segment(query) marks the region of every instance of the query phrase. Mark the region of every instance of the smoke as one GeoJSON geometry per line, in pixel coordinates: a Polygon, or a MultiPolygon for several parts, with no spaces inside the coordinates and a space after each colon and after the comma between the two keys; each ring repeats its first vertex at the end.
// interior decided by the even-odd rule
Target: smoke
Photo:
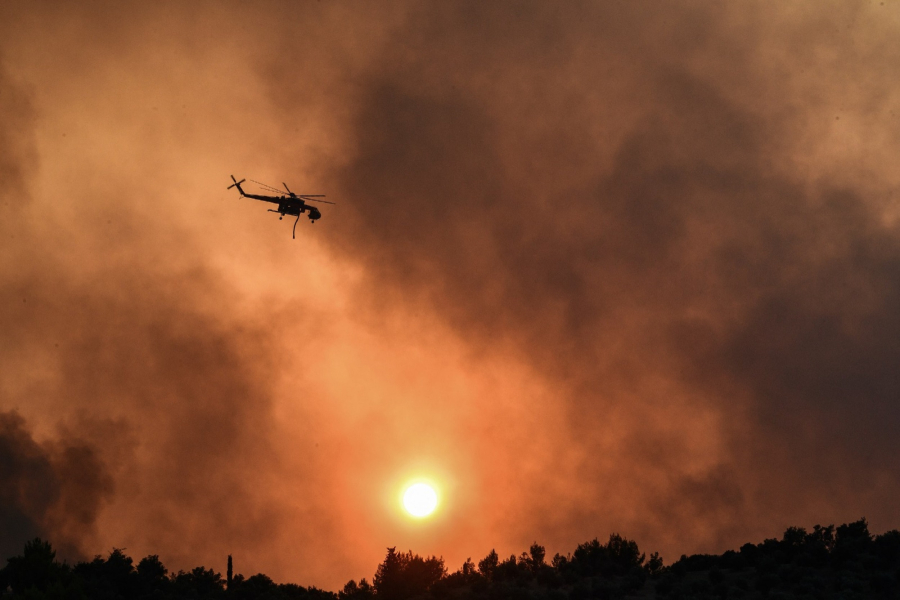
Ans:
{"type": "MultiPolygon", "coordinates": [[[[744,9],[575,5],[559,8],[465,4],[415,11],[360,86],[348,160],[333,172],[350,213],[342,213],[334,248],[365,261],[378,289],[391,281],[411,306],[420,301],[443,316],[467,342],[483,349],[511,347],[549,381],[570,420],[570,443],[583,452],[570,485],[594,507],[555,517],[569,533],[613,527],[658,544],[714,550],[789,523],[842,518],[863,510],[887,526],[896,515],[886,505],[900,474],[885,457],[896,453],[898,330],[896,314],[900,235],[885,219],[883,161],[862,171],[852,158],[804,162],[799,153],[820,154],[842,119],[827,114],[839,100],[862,137],[889,121],[896,151],[896,120],[885,121],[896,98],[884,86],[896,69],[885,59],[899,50],[862,7],[829,15],[773,15],[772,25],[762,25],[744,9]],[[831,39],[828,33],[845,25],[877,36],[831,39]],[[777,45],[795,35],[806,49],[796,57],[777,45]],[[789,64],[767,64],[775,54],[789,64]]],[[[551,487],[543,473],[516,490],[527,498],[511,520],[520,522],[524,543],[548,489],[565,497],[573,491],[551,487]]]]}
{"type": "Polygon", "coordinates": [[[170,568],[217,565],[234,553],[237,570],[332,587],[371,573],[388,545],[446,557],[449,565],[490,551],[519,552],[537,539],[553,553],[616,530],[670,559],[682,553],[713,551],[780,533],[785,526],[869,519],[874,528],[896,527],[898,390],[900,253],[893,158],[900,146],[895,85],[900,58],[895,11],[876,2],[827,6],[489,3],[391,6],[272,4],[263,6],[6,8],[0,132],[2,269],[0,276],[4,479],[13,482],[2,502],[10,548],[40,533],[75,557],[126,545],[133,553],[158,553],[170,568]],[[297,240],[258,204],[224,195],[230,173],[337,199],[317,225],[299,224],[297,240]],[[445,512],[427,527],[412,528],[392,512],[393,486],[420,469],[445,485],[445,512]]]}
{"type": "MultiPolygon", "coordinates": [[[[291,560],[278,545],[285,519],[314,509],[328,494],[287,503],[280,497],[286,459],[273,448],[279,437],[273,406],[276,384],[270,365],[276,357],[273,325],[285,316],[283,306],[268,307],[273,320],[257,319],[175,223],[157,230],[140,208],[159,199],[153,191],[143,197],[114,176],[106,187],[96,184],[96,172],[66,184],[67,194],[51,203],[55,225],[73,203],[79,209],[71,225],[52,230],[46,223],[47,197],[34,192],[47,178],[47,166],[37,161],[40,113],[29,96],[27,84],[0,77],[0,99],[5,117],[0,125],[4,253],[0,284],[0,353],[4,366],[0,392],[0,509],[4,558],[19,553],[25,540],[38,536],[51,541],[64,559],[77,560],[121,546],[136,554],[159,553],[172,567],[205,564],[217,567],[229,551],[242,559],[241,568],[276,571],[291,560]],[[93,205],[79,203],[90,194],[99,194],[93,205]]],[[[290,474],[302,478],[309,462],[290,474]]],[[[293,429],[301,444],[305,425],[293,429]]]]}
{"type": "Polygon", "coordinates": [[[52,443],[38,444],[26,428],[23,420],[16,412],[0,413],[0,479],[2,486],[0,522],[4,531],[1,550],[9,557],[21,551],[21,540],[35,537],[52,538],[62,554],[71,558],[85,558],[81,551],[83,541],[93,536],[97,515],[114,491],[112,476],[94,444],[63,432],[52,443]]]}

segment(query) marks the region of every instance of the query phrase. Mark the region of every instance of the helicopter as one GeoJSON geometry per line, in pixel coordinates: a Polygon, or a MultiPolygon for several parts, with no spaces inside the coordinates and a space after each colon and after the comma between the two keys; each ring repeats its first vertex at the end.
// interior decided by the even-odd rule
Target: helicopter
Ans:
{"type": "Polygon", "coordinates": [[[308,213],[308,218],[313,223],[322,216],[318,208],[307,202],[317,202],[334,205],[334,203],[319,199],[326,197],[322,195],[295,194],[283,183],[287,196],[282,190],[257,181],[251,180],[268,191],[280,194],[280,196],[270,196],[245,193],[241,186],[246,180],[237,181],[233,175],[230,175],[234,183],[226,189],[237,188],[241,196],[279,205],[277,209],[269,209],[268,212],[274,212],[280,214],[279,221],[286,215],[297,216],[293,228],[292,238],[295,239],[296,226],[301,214],[308,213]]]}

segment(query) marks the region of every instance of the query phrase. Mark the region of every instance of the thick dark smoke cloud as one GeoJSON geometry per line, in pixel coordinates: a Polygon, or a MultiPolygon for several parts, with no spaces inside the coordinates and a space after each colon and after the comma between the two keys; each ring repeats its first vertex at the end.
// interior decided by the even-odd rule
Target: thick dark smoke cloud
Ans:
{"type": "Polygon", "coordinates": [[[38,537],[48,538],[52,536],[61,552],[70,556],[80,556],[82,540],[91,534],[99,510],[113,492],[113,480],[106,466],[100,459],[96,448],[88,442],[63,436],[52,444],[42,446],[35,442],[20,416],[14,412],[0,414],[0,517],[0,524],[4,533],[0,541],[0,551],[11,557],[21,550],[21,541],[38,537]]]}
{"type": "Polygon", "coordinates": [[[839,126],[838,99],[866,135],[887,124],[897,137],[892,84],[897,43],[878,32],[875,41],[840,33],[870,17],[862,5],[828,15],[774,16],[771,27],[752,19],[750,8],[569,5],[551,8],[462,3],[415,11],[360,88],[350,159],[334,173],[352,213],[343,217],[336,246],[367,262],[380,286],[385,279],[398,285],[406,298],[424,298],[468,340],[484,348],[506,339],[557,387],[558,399],[572,420],[570,441],[585,452],[578,471],[597,507],[567,528],[620,527],[660,543],[662,530],[707,550],[766,533],[791,520],[836,519],[863,511],[888,526],[897,514],[889,507],[900,473],[888,456],[898,453],[900,326],[896,311],[900,281],[900,233],[884,219],[879,163],[864,177],[851,162],[836,170],[813,164],[813,174],[801,171],[796,152],[814,153],[830,127],[839,126]],[[692,420],[708,412],[716,416],[716,455],[703,457],[689,449],[692,420]],[[638,514],[604,515],[611,483],[633,498],[638,514]],[[604,425],[625,406],[632,417],[618,423],[623,442],[610,453],[604,425]],[[797,57],[774,45],[792,36],[804,47],[797,57]],[[648,417],[668,405],[669,424],[648,417]],[[872,59],[863,65],[840,54],[872,59]],[[826,122],[808,124],[810,113],[826,122]],[[766,63],[776,55],[789,63],[766,63]]]}
{"type": "MultiPolygon", "coordinates": [[[[277,542],[285,508],[274,500],[283,460],[273,449],[277,434],[273,416],[272,336],[267,332],[272,325],[246,315],[240,308],[240,296],[192,248],[192,242],[169,230],[162,241],[134,205],[122,202],[132,194],[125,187],[82,208],[75,227],[77,239],[57,230],[48,233],[35,216],[33,188],[42,180],[36,130],[41,116],[25,83],[0,76],[2,201],[3,268],[0,274],[0,359],[3,365],[0,404],[0,551],[4,558],[19,553],[25,540],[38,536],[51,541],[64,559],[75,560],[127,546],[133,554],[157,552],[174,568],[204,563],[218,569],[228,552],[240,557],[244,569],[283,569],[277,542]]],[[[291,518],[315,508],[318,498],[306,498],[292,506],[291,518]]],[[[89,173],[67,191],[78,199],[85,180],[93,181],[97,175],[89,173]]],[[[302,467],[291,475],[303,477],[302,467]]]]}
{"type": "MultiPolygon", "coordinates": [[[[75,557],[81,556],[81,541],[92,533],[97,514],[113,492],[113,481],[109,470],[91,441],[65,430],[57,431],[52,442],[37,443],[21,415],[14,411],[0,411],[0,532],[0,556],[10,556],[20,550],[23,541],[37,536],[54,538],[62,554],[75,557]]],[[[36,152],[33,133],[36,116],[29,92],[13,82],[5,71],[0,71],[0,113],[4,116],[0,131],[0,175],[4,184],[0,202],[0,229],[4,270],[3,287],[2,338],[0,353],[6,374],[21,367],[19,352],[27,335],[20,326],[29,321],[23,318],[35,298],[24,280],[11,274],[10,267],[20,261],[29,260],[22,250],[34,241],[25,222],[29,199],[27,183],[36,165],[36,152]]],[[[15,404],[14,392],[7,388],[1,391],[4,407],[15,404]]],[[[34,267],[45,267],[45,263],[38,258],[34,267]]]]}
{"type": "Polygon", "coordinates": [[[331,587],[372,573],[386,545],[443,555],[451,565],[490,551],[520,552],[536,539],[555,553],[615,530],[672,559],[684,552],[718,551],[795,526],[869,518],[875,529],[897,527],[898,448],[900,240],[894,162],[900,148],[900,41],[896,7],[864,2],[825,5],[600,3],[305,4],[271,2],[264,5],[4,6],[0,87],[0,303],[0,432],[7,549],[39,533],[76,557],[123,546],[136,555],[158,552],[169,567],[215,566],[233,552],[241,571],[331,587]],[[224,190],[229,173],[278,184],[282,180],[339,201],[291,242],[288,225],[224,190]],[[414,527],[397,514],[394,488],[420,470],[442,482],[445,500],[440,518],[414,527]]]}
{"type": "MultiPolygon", "coordinates": [[[[199,266],[189,273],[160,273],[151,265],[132,257],[85,280],[75,280],[52,262],[39,272],[25,272],[6,280],[7,288],[2,326],[7,336],[4,350],[21,379],[36,381],[8,393],[4,403],[31,411],[45,407],[53,411],[41,419],[46,427],[58,418],[62,430],[76,436],[90,435],[90,442],[79,446],[66,442],[66,434],[55,434],[39,445],[24,432],[22,423],[7,416],[11,450],[4,457],[4,482],[13,485],[16,506],[30,506],[20,526],[53,541],[70,559],[103,550],[97,536],[136,540],[135,552],[159,547],[171,563],[204,562],[218,565],[223,550],[239,553],[241,544],[260,544],[276,538],[280,512],[265,496],[279,465],[271,444],[273,435],[271,378],[258,358],[272,356],[265,336],[256,324],[234,319],[224,322],[216,314],[228,310],[227,287],[199,266]],[[99,532],[96,518],[103,507],[114,515],[99,532]],[[30,504],[32,494],[42,498],[44,503],[30,504]]],[[[11,530],[6,550],[21,544],[23,538],[11,530]]]]}

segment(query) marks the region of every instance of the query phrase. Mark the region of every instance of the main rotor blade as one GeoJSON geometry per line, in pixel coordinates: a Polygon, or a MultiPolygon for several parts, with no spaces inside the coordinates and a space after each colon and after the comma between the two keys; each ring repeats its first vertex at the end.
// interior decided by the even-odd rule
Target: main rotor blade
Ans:
{"type": "Polygon", "coordinates": [[[314,201],[315,202],[324,203],[332,205],[334,205],[337,203],[332,202],[309,197],[299,196],[297,197],[300,198],[304,200],[314,201]]]}
{"type": "Polygon", "coordinates": [[[281,193],[284,191],[264,183],[254,180],[251,179],[250,181],[268,189],[275,192],[281,193]]]}

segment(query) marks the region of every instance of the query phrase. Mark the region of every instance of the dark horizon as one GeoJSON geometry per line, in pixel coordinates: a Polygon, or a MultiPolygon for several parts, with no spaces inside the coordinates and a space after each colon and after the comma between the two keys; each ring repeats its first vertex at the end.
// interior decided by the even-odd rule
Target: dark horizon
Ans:
{"type": "Polygon", "coordinates": [[[11,599],[53,597],[104,599],[108,598],[191,598],[205,600],[226,598],[274,600],[296,598],[307,600],[402,600],[520,598],[556,600],[613,599],[629,597],[658,598],[765,598],[769,596],[807,598],[892,598],[900,588],[900,531],[895,529],[878,536],[870,534],[866,518],[839,526],[789,527],[780,539],[768,539],[756,544],[749,542],[719,555],[684,555],[668,566],[659,554],[642,552],[636,542],[613,532],[605,543],[595,539],[578,545],[574,552],[548,557],[545,548],[536,542],[520,554],[502,558],[493,550],[480,561],[466,560],[457,571],[450,571],[441,556],[424,556],[390,547],[371,578],[350,579],[337,593],[291,583],[277,583],[263,573],[247,576],[233,572],[232,555],[227,556],[227,576],[202,566],[170,573],[156,554],[136,561],[116,547],[105,558],[98,556],[71,566],[56,560],[52,545],[38,538],[26,543],[22,554],[8,559],[6,567],[0,568],[0,586],[11,599]]]}

